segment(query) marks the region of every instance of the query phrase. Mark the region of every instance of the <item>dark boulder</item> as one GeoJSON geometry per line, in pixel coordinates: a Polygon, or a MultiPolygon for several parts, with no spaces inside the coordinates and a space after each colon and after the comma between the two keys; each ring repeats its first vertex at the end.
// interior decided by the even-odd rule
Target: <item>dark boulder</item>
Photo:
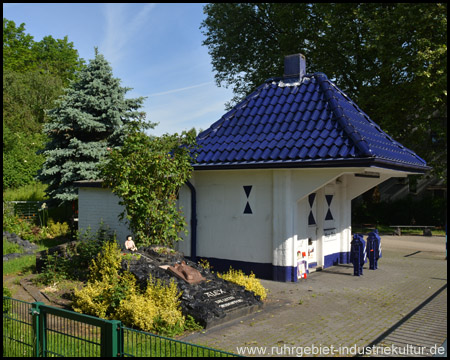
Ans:
{"type": "MultiPolygon", "coordinates": [[[[182,253],[166,250],[156,247],[144,247],[139,249],[136,255],[140,255],[140,259],[122,260],[122,270],[128,270],[136,276],[138,284],[144,289],[150,276],[154,279],[159,279],[167,285],[172,279],[182,293],[180,298],[182,311],[185,315],[189,314],[198,322],[206,328],[234,319],[240,316],[248,314],[261,308],[263,304],[259,297],[252,292],[248,291],[242,286],[226,281],[195,263],[183,257],[182,253]],[[167,268],[183,262],[197,271],[206,279],[197,284],[191,284],[175,275],[167,268]]],[[[130,253],[126,249],[123,253],[130,253]]]]}

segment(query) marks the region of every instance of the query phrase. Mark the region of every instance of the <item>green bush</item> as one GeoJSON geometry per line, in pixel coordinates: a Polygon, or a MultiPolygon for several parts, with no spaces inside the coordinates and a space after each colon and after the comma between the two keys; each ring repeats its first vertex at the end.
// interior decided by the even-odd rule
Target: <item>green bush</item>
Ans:
{"type": "Polygon", "coordinates": [[[69,278],[70,269],[72,268],[72,264],[70,264],[69,260],[63,255],[55,253],[54,255],[47,254],[44,261],[45,263],[43,270],[40,274],[38,274],[35,280],[37,283],[41,283],[45,285],[56,284],[68,278],[69,278]]]}
{"type": "Polygon", "coordinates": [[[181,294],[173,280],[168,286],[163,285],[160,280],[154,281],[151,278],[148,282],[146,290],[142,293],[136,289],[127,298],[122,300],[117,312],[117,319],[121,320],[124,324],[130,327],[136,327],[144,331],[154,332],[166,336],[172,336],[183,332],[185,327],[185,318],[182,314],[180,307],[179,298],[181,294]]]}
{"type": "Polygon", "coordinates": [[[45,233],[47,237],[53,238],[58,237],[64,237],[69,235],[70,230],[69,225],[65,222],[62,223],[58,222],[55,223],[53,219],[49,219],[51,220],[48,220],[48,225],[45,229],[45,233]]]}
{"type": "Polygon", "coordinates": [[[3,216],[3,231],[6,231],[10,233],[15,233],[23,239],[35,243],[37,243],[45,239],[52,238],[65,238],[69,236],[70,230],[68,225],[65,221],[64,223],[54,222],[51,218],[48,222],[48,226],[42,227],[37,226],[34,222],[21,218],[17,215],[13,215],[10,211],[4,211],[3,216]]]}
{"type": "MultiPolygon", "coordinates": [[[[89,276],[89,269],[93,261],[102,249],[102,246],[109,241],[115,241],[114,235],[110,233],[108,229],[101,223],[99,229],[96,233],[91,234],[90,228],[82,234],[78,234],[81,241],[69,244],[63,250],[51,255],[46,254],[43,258],[44,264],[40,273],[36,278],[36,282],[43,284],[57,283],[65,279],[85,281],[89,276]]],[[[55,224],[50,222],[49,230],[55,235],[61,232],[64,233],[67,228],[67,224],[55,224]]]]}

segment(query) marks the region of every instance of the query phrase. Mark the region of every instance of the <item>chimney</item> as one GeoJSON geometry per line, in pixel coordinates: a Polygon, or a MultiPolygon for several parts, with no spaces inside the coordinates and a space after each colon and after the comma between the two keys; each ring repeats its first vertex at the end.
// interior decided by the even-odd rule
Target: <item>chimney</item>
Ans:
{"type": "Polygon", "coordinates": [[[297,78],[300,83],[306,72],[306,59],[304,55],[299,53],[300,54],[287,55],[284,59],[284,78],[297,78]]]}

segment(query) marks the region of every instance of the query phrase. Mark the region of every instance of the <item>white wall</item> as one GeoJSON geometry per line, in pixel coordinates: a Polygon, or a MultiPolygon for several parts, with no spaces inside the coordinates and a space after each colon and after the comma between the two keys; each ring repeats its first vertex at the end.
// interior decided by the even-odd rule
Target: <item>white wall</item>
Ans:
{"type": "MultiPolygon", "coordinates": [[[[272,175],[270,170],[232,170],[228,171],[196,171],[190,181],[195,186],[197,197],[197,256],[237,260],[250,262],[271,263],[272,256],[272,175]],[[248,201],[253,214],[243,214],[248,201]],[[243,186],[252,186],[248,199],[243,186]]],[[[188,209],[190,190],[185,187],[180,194],[180,202],[188,209]]],[[[190,234],[184,242],[178,245],[180,250],[190,256],[190,234]]]]}
{"type": "MultiPolygon", "coordinates": [[[[306,220],[309,213],[308,194],[316,193],[316,213],[317,229],[313,229],[317,240],[317,266],[323,265],[325,256],[349,251],[351,238],[351,200],[371,188],[393,176],[404,176],[392,170],[381,170],[379,178],[354,177],[354,173],[360,173],[366,170],[375,171],[374,169],[348,168],[332,168],[326,169],[209,170],[205,171],[195,171],[190,181],[196,189],[197,231],[196,257],[204,257],[242,261],[252,263],[272,264],[279,267],[296,267],[297,251],[306,251],[308,238],[312,236],[306,220]],[[325,196],[333,194],[331,206],[333,220],[324,220],[328,208],[325,196]],[[335,229],[335,235],[327,236],[324,229],[335,229]],[[247,202],[251,208],[253,214],[244,214],[247,202]],[[248,198],[244,190],[244,186],[252,186],[248,198]]],[[[122,210],[117,197],[107,188],[79,188],[79,228],[97,228],[101,219],[117,232],[117,237],[122,244],[129,233],[128,228],[118,220],[117,216],[122,210]]],[[[189,231],[191,231],[191,191],[188,186],[183,186],[179,195],[179,204],[185,215],[189,231]]],[[[187,256],[191,256],[191,232],[176,247],[187,256]]]]}
{"type": "MultiPolygon", "coordinates": [[[[295,266],[297,252],[308,238],[307,218],[309,211],[307,196],[313,192],[317,192],[317,236],[321,259],[328,254],[348,251],[351,238],[351,201],[348,197],[348,186],[356,185],[348,181],[345,174],[359,169],[332,168],[328,169],[219,170],[195,171],[190,181],[195,186],[197,197],[197,256],[236,260],[249,262],[268,263],[278,266],[295,266]],[[325,215],[328,208],[325,201],[325,194],[334,194],[331,205],[334,221],[325,221],[325,215]],[[336,228],[336,237],[323,237],[325,228],[336,228]],[[254,214],[243,214],[247,200],[254,214]],[[248,200],[243,186],[253,186],[248,200]],[[321,248],[326,239],[326,247],[321,248]]],[[[190,191],[186,185],[180,193],[179,203],[183,206],[188,224],[190,224],[190,191]]],[[[178,243],[178,249],[190,256],[191,239],[189,234],[183,243],[178,243]]],[[[362,189],[364,184],[357,188],[362,189]]]]}
{"type": "Polygon", "coordinates": [[[108,189],[93,187],[80,187],[78,191],[79,197],[79,219],[78,226],[79,230],[86,230],[89,226],[93,232],[97,231],[101,221],[108,225],[111,230],[116,232],[116,238],[119,243],[123,245],[126,239],[126,236],[131,234],[129,229],[124,223],[119,221],[118,216],[123,210],[122,206],[118,204],[119,198],[108,189]]]}

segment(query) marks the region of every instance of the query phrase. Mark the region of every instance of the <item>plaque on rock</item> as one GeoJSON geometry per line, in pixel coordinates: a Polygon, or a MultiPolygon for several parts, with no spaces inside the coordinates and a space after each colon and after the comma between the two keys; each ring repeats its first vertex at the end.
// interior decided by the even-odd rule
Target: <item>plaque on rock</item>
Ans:
{"type": "Polygon", "coordinates": [[[263,307],[260,297],[238,285],[220,278],[215,274],[195,263],[186,259],[181,253],[172,251],[163,251],[159,248],[150,247],[139,248],[140,258],[136,260],[122,261],[122,268],[129,271],[135,275],[141,287],[145,288],[150,277],[154,279],[159,279],[168,285],[171,280],[175,282],[181,294],[180,300],[182,312],[186,315],[190,315],[199,323],[206,328],[208,328],[251,313],[263,307]]]}

